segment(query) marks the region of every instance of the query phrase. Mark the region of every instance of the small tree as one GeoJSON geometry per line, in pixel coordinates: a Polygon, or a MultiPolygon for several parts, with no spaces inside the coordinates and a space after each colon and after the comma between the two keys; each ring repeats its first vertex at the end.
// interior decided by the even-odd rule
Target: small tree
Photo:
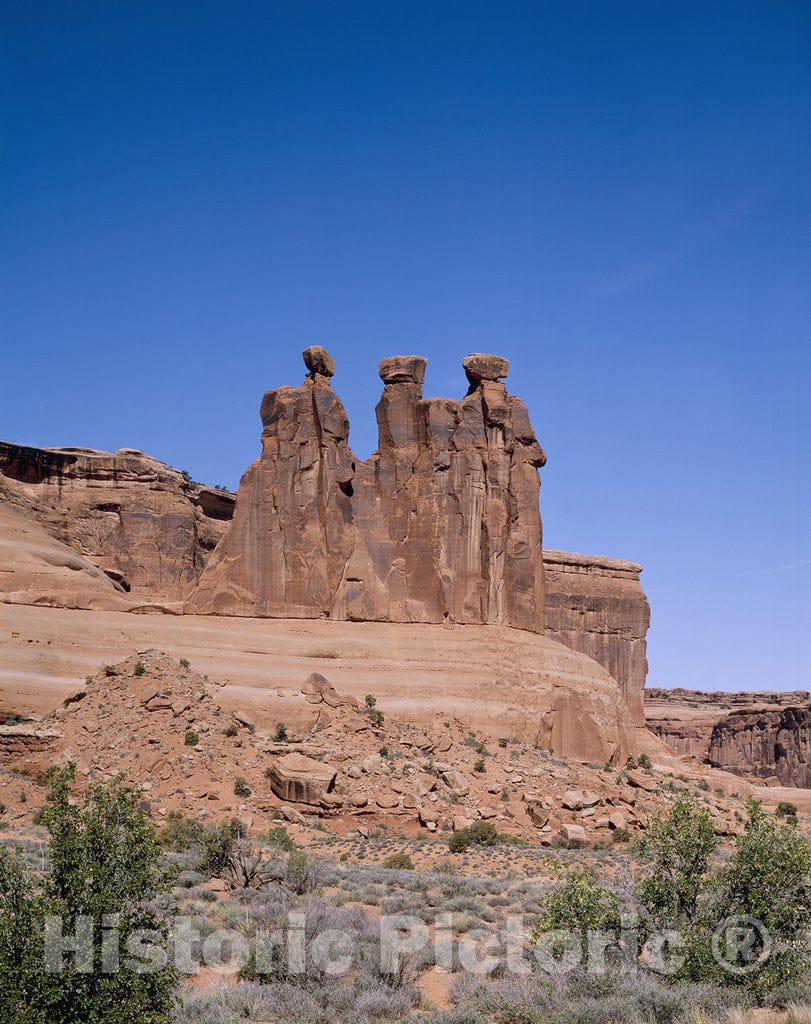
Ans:
{"type": "Polygon", "coordinates": [[[563,881],[552,890],[545,901],[538,925],[532,936],[533,944],[537,944],[544,933],[561,930],[579,933],[581,937],[581,946],[584,959],[588,957],[588,932],[594,930],[619,932],[620,922],[619,903],[615,893],[601,885],[592,869],[569,869],[563,881]]]}
{"type": "Polygon", "coordinates": [[[140,795],[126,788],[121,780],[91,787],[80,805],[72,793],[74,770],[71,766],[49,771],[49,804],[41,818],[49,833],[49,869],[38,894],[19,863],[5,856],[0,859],[0,984],[0,1006],[10,1001],[16,1012],[2,1017],[34,1024],[74,1024],[80,1020],[100,1024],[170,1024],[177,976],[168,965],[140,972],[127,947],[137,930],[146,929],[152,946],[166,946],[167,929],[148,904],[167,884],[158,866],[160,850],[154,827],[140,804],[140,795]],[[41,943],[47,917],[58,918],[65,936],[75,933],[80,916],[89,924],[90,971],[76,972],[68,956],[62,971],[44,972],[41,943]],[[120,961],[111,971],[102,959],[103,925],[116,921],[120,961]]]}
{"type": "Polygon", "coordinates": [[[718,844],[714,832],[712,819],[707,808],[690,798],[683,797],[674,802],[667,813],[658,812],[653,817],[646,833],[638,844],[638,850],[650,865],[650,875],[637,885],[637,895],[657,927],[677,927],[684,924],[693,925],[699,919],[701,897],[706,888],[710,859],[718,844]]]}
{"type": "Polygon", "coordinates": [[[638,845],[638,850],[650,864],[650,875],[637,884],[636,893],[648,919],[647,924],[655,929],[674,929],[680,932],[683,940],[683,963],[675,974],[677,980],[706,981],[718,976],[718,966],[712,954],[712,934],[714,923],[709,902],[711,889],[710,860],[718,845],[709,811],[706,806],[690,798],[682,797],[674,802],[667,813],[661,811],[654,815],[647,832],[638,845]]]}
{"type": "Polygon", "coordinates": [[[21,859],[0,847],[0,1018],[4,1021],[21,1020],[33,1020],[32,1005],[36,999],[42,963],[41,917],[42,913],[41,901],[35,893],[33,882],[21,859]]]}
{"type": "MultiPolygon", "coordinates": [[[[747,819],[736,841],[734,854],[720,877],[719,917],[732,915],[751,918],[760,923],[769,935],[771,953],[757,969],[740,975],[741,979],[759,994],[798,981],[808,964],[805,936],[811,902],[811,854],[804,839],[793,825],[780,822],[766,813],[758,800],[750,799],[747,803],[747,819]]],[[[756,957],[760,951],[756,947],[750,954],[756,957]]]]}

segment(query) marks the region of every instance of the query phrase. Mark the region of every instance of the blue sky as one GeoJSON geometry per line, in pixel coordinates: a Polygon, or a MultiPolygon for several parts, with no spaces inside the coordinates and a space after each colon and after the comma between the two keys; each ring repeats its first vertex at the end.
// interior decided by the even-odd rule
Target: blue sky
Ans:
{"type": "Polygon", "coordinates": [[[233,485],[258,451],[260,397],[268,387],[301,381],[303,346],[326,343],[337,361],[335,384],[350,413],[354,451],[364,457],[376,446],[377,360],[404,351],[430,357],[426,393],[459,396],[465,391],[460,361],[469,351],[494,351],[510,357],[512,390],[525,400],[550,459],[542,480],[546,546],[639,559],[653,608],[649,683],[725,689],[811,687],[811,402],[811,6],[806,2],[541,2],[203,3],[3,4],[0,16],[0,437],[30,444],[141,448],[189,471],[200,481],[233,485]]]}

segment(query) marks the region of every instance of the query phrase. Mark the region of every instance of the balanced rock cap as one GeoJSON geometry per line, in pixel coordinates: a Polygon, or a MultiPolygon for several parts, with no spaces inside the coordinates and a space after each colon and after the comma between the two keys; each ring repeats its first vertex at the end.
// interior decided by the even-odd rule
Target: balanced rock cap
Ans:
{"type": "Polygon", "coordinates": [[[494,354],[472,353],[465,357],[462,364],[468,379],[472,385],[484,380],[497,381],[508,376],[509,364],[507,359],[494,354]]]}
{"type": "Polygon", "coordinates": [[[379,375],[385,384],[409,382],[420,384],[424,382],[427,358],[413,355],[399,355],[385,358],[379,362],[379,375]]]}
{"type": "Polygon", "coordinates": [[[315,345],[307,347],[303,350],[302,355],[306,366],[312,375],[318,374],[327,377],[334,377],[334,363],[333,359],[327,350],[321,346],[315,345]]]}

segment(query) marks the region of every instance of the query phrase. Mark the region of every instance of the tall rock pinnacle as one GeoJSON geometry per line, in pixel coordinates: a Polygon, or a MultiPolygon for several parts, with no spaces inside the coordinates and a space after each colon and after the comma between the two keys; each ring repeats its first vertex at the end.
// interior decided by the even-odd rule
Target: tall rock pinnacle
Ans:
{"type": "Polygon", "coordinates": [[[538,468],[546,462],[523,402],[506,392],[507,360],[494,355],[472,354],[462,362],[470,387],[462,401],[421,397],[427,359],[417,356],[392,356],[378,366],[384,390],[376,408],[380,447],[366,462],[357,462],[348,445],[349,420],[329,381],[335,367],[327,350],[314,345],[302,353],[309,373],[300,388],[282,387],[266,393],[261,406],[263,453],[242,478],[233,520],[220,541],[189,603],[189,610],[206,613],[413,622],[501,623],[543,633],[544,595],[538,468]]]}

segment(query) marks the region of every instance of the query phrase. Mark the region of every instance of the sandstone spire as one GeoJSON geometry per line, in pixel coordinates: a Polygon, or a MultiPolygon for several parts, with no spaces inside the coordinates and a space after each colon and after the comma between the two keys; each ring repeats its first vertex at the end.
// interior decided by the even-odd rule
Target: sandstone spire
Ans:
{"type": "Polygon", "coordinates": [[[327,350],[314,345],[302,353],[309,373],[301,387],[269,390],[261,404],[263,453],[242,478],[234,515],[189,602],[190,610],[212,613],[396,621],[502,623],[543,633],[543,574],[537,469],[546,462],[524,405],[506,390],[507,360],[495,355],[472,354],[462,362],[470,387],[461,402],[421,396],[427,360],[416,355],[386,357],[378,366],[384,389],[376,408],[379,450],[365,462],[357,462],[348,445],[349,424],[343,406],[329,383],[335,367],[327,350]]]}

